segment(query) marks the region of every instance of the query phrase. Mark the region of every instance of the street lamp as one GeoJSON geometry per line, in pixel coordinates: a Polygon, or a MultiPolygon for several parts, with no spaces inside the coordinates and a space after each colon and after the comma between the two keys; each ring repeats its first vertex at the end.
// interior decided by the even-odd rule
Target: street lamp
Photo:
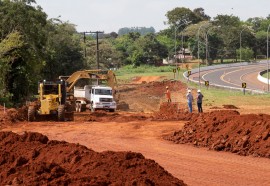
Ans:
{"type": "Polygon", "coordinates": [[[178,29],[178,28],[191,22],[191,21],[186,22],[184,19],[185,22],[175,27],[175,31],[174,36],[175,36],[174,40],[175,46],[174,45],[175,51],[175,55],[174,56],[175,64],[176,62],[176,32],[178,29]]]}
{"type": "Polygon", "coordinates": [[[246,27],[242,29],[240,33],[240,64],[241,62],[242,56],[241,52],[242,44],[241,46],[242,38],[241,40],[242,34],[242,32],[248,27],[246,27]]]}
{"type": "Polygon", "coordinates": [[[268,89],[268,93],[269,91],[269,32],[270,24],[268,25],[267,34],[267,75],[268,89]]]}
{"type": "Polygon", "coordinates": [[[201,80],[200,75],[200,57],[198,56],[200,56],[199,52],[200,54],[199,46],[200,48],[199,41],[199,35],[201,27],[205,25],[203,23],[199,28],[197,33],[198,47],[197,54],[199,69],[199,85],[201,88],[201,82],[200,78],[201,80]]]}
{"type": "MultiPolygon", "coordinates": [[[[187,27],[186,28],[182,30],[181,35],[181,44],[182,56],[184,56],[184,60],[185,62],[185,57],[184,53],[185,51],[183,49],[184,35],[183,36],[184,31],[187,27]]],[[[181,62],[183,63],[182,59],[181,62]]]]}

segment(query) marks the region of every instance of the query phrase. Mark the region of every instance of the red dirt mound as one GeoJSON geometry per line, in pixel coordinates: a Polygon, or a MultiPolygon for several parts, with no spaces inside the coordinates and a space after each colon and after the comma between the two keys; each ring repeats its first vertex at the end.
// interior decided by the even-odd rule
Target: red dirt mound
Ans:
{"type": "Polygon", "coordinates": [[[0,129],[4,126],[9,125],[15,123],[19,121],[23,121],[27,120],[27,108],[25,105],[24,107],[17,109],[13,108],[9,109],[6,110],[4,114],[4,110],[0,115],[0,129]]]}
{"type": "Polygon", "coordinates": [[[186,86],[182,83],[180,81],[170,80],[163,80],[165,81],[156,82],[152,82],[143,84],[135,85],[125,85],[119,86],[119,88],[116,96],[118,101],[118,109],[120,110],[140,112],[154,112],[158,111],[160,103],[162,99],[165,99],[165,95],[166,87],[167,85],[172,93],[177,92],[186,92],[186,86]]]}
{"type": "Polygon", "coordinates": [[[239,108],[233,105],[223,105],[223,108],[228,109],[239,109],[239,108]]]}
{"type": "Polygon", "coordinates": [[[136,77],[132,79],[132,83],[145,83],[143,82],[147,83],[160,80],[161,79],[165,77],[163,76],[142,76],[140,77],[136,77]]]}
{"type": "Polygon", "coordinates": [[[27,133],[20,135],[10,132],[0,132],[0,185],[186,185],[180,180],[174,177],[160,166],[154,160],[145,159],[143,155],[139,153],[127,152],[114,152],[108,151],[100,153],[96,152],[78,144],[73,144],[62,141],[51,141],[44,135],[37,133],[27,133]]]}
{"type": "Polygon", "coordinates": [[[177,120],[188,121],[192,119],[193,118],[198,116],[198,114],[189,113],[189,112],[179,108],[179,103],[162,103],[160,106],[160,107],[159,111],[154,113],[153,115],[153,119],[156,120],[177,120]]]}
{"type": "Polygon", "coordinates": [[[14,122],[20,121],[24,121],[27,120],[27,108],[28,107],[24,106],[18,109],[16,109],[12,108],[7,110],[5,118],[9,121],[14,122]]]}
{"type": "Polygon", "coordinates": [[[207,147],[214,150],[221,151],[228,151],[242,155],[251,155],[257,157],[265,157],[270,158],[270,115],[261,114],[257,115],[253,114],[244,115],[240,115],[239,112],[231,110],[224,110],[222,111],[214,111],[209,113],[205,113],[197,117],[193,117],[190,121],[186,123],[182,130],[174,132],[172,135],[164,137],[166,139],[172,141],[176,143],[189,143],[193,144],[197,146],[207,147]]]}

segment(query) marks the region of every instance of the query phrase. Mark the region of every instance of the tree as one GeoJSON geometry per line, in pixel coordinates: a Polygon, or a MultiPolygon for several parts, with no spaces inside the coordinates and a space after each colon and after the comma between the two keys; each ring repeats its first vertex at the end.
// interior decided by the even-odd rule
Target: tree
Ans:
{"type": "Polygon", "coordinates": [[[235,58],[237,61],[236,51],[239,47],[240,37],[240,33],[242,29],[240,19],[237,17],[229,15],[219,15],[215,17],[213,21],[213,25],[218,26],[222,27],[221,28],[218,33],[219,35],[220,40],[221,39],[223,43],[222,48],[219,50],[218,55],[222,58],[220,59],[227,58],[235,58]]]}
{"type": "Polygon", "coordinates": [[[133,52],[135,49],[134,43],[140,38],[140,34],[138,33],[128,33],[128,34],[121,36],[112,41],[112,43],[114,47],[117,51],[121,53],[122,54],[118,56],[122,59],[121,60],[123,65],[125,65],[132,64],[132,60],[133,61],[131,56],[133,55],[133,52]]]}
{"type": "MultiPolygon", "coordinates": [[[[11,98],[11,94],[9,93],[7,85],[8,83],[8,75],[11,70],[12,62],[12,58],[17,58],[19,57],[17,51],[19,50],[24,46],[24,42],[22,41],[22,37],[19,32],[15,31],[7,35],[5,39],[3,39],[0,43],[0,75],[0,97],[4,98],[3,101],[7,102],[7,100],[11,98]]],[[[1,99],[0,101],[1,103],[1,99]]]]}
{"type": "Polygon", "coordinates": [[[3,47],[7,49],[7,43],[3,43],[4,40],[12,38],[10,34],[16,34],[12,37],[17,39],[17,44],[14,39],[13,45],[13,49],[0,59],[2,68],[6,69],[5,73],[0,75],[5,87],[6,92],[11,94],[13,102],[17,103],[23,100],[36,86],[37,79],[39,79],[39,73],[42,67],[43,51],[46,41],[47,35],[43,28],[46,26],[46,21],[47,15],[42,11],[40,7],[34,7],[29,4],[36,2],[31,0],[17,1],[12,1],[6,0],[4,1],[0,1],[0,31],[1,29],[0,37],[3,47]]]}
{"type": "Polygon", "coordinates": [[[167,24],[171,26],[171,27],[175,27],[178,26],[184,22],[189,22],[193,24],[195,24],[203,20],[202,19],[202,18],[197,15],[199,14],[196,14],[189,9],[184,7],[178,7],[172,10],[167,12],[166,14],[167,20],[167,24]]]}
{"type": "MultiPolygon", "coordinates": [[[[157,35],[156,38],[159,43],[165,47],[166,47],[166,51],[168,51],[168,53],[166,57],[171,56],[173,56],[175,52],[175,43],[174,39],[170,37],[166,34],[161,33],[157,35]]],[[[179,46],[179,42],[177,42],[177,46],[179,46]]]]}
{"type": "Polygon", "coordinates": [[[43,72],[44,78],[52,80],[57,78],[61,75],[70,75],[76,71],[84,68],[84,61],[82,52],[82,48],[80,42],[81,35],[77,34],[76,30],[74,25],[67,22],[63,22],[59,20],[55,19],[49,19],[46,29],[48,34],[48,38],[44,52],[46,56],[45,58],[43,72]]]}
{"type": "MultiPolygon", "coordinates": [[[[167,57],[168,53],[166,46],[162,44],[156,39],[156,35],[154,34],[148,34],[145,36],[143,36],[138,39],[134,44],[135,46],[135,52],[137,57],[139,53],[140,55],[140,64],[159,65],[162,61],[162,59],[167,57]]],[[[134,60],[133,63],[134,64],[138,65],[139,62],[137,60],[135,64],[134,60]]]]}
{"type": "MultiPolygon", "coordinates": [[[[249,60],[254,59],[254,53],[252,49],[248,48],[241,48],[241,60],[247,61],[251,61],[249,60]]],[[[236,49],[238,50],[236,51],[238,56],[240,56],[240,49],[236,49]]]]}
{"type": "Polygon", "coordinates": [[[204,9],[202,8],[197,8],[193,10],[194,14],[201,20],[199,21],[210,21],[210,19],[211,17],[205,14],[204,9]]]}
{"type": "MultiPolygon", "coordinates": [[[[121,52],[117,50],[113,44],[115,39],[111,38],[112,39],[101,39],[99,45],[99,65],[101,69],[119,68],[119,67],[121,64],[121,58],[122,60],[121,52]]],[[[87,54],[88,52],[87,59],[87,68],[94,69],[98,68],[97,67],[96,44],[94,40],[89,40],[88,43],[87,54]]]]}
{"type": "Polygon", "coordinates": [[[145,35],[149,33],[155,33],[155,29],[152,27],[149,28],[145,27],[134,27],[130,28],[124,27],[125,28],[120,28],[118,32],[118,35],[121,35],[119,36],[134,32],[139,33],[141,35],[145,35]]]}

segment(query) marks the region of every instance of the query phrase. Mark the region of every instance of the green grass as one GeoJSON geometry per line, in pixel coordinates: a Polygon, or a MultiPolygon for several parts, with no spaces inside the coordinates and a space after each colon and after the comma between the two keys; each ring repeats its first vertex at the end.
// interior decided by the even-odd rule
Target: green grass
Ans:
{"type": "MultiPolygon", "coordinates": [[[[214,87],[209,87],[207,90],[203,85],[203,89],[202,87],[201,90],[204,94],[207,99],[208,99],[208,103],[214,103],[220,106],[221,106],[224,104],[250,105],[257,103],[263,104],[265,101],[269,103],[270,105],[270,95],[266,94],[251,94],[250,92],[246,92],[245,95],[242,91],[223,89],[216,88],[214,87]]],[[[196,86],[197,90],[199,88],[197,84],[196,86]]]]}
{"type": "Polygon", "coordinates": [[[263,74],[263,77],[266,78],[270,77],[270,72],[268,73],[263,74]]]}
{"type": "MultiPolygon", "coordinates": [[[[117,80],[122,82],[129,81],[133,78],[137,76],[164,76],[164,79],[173,79],[174,77],[173,69],[175,69],[175,66],[166,66],[156,67],[145,65],[144,65],[137,67],[136,68],[130,65],[128,65],[116,71],[115,71],[117,78],[117,80]]],[[[184,70],[185,69],[183,69],[178,72],[179,71],[176,71],[175,76],[177,76],[176,79],[181,73],[181,77],[184,70]]]]}

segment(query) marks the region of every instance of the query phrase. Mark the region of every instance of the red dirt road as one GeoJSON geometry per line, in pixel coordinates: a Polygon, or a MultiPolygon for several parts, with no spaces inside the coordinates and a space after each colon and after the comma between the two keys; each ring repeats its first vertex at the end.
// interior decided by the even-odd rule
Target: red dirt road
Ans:
{"type": "MultiPolygon", "coordinates": [[[[21,134],[25,131],[39,132],[49,137],[50,140],[63,140],[69,142],[82,144],[95,151],[101,152],[109,150],[114,151],[130,151],[142,153],[145,158],[153,159],[166,170],[174,176],[183,181],[187,184],[193,186],[201,185],[206,186],[225,186],[229,185],[246,186],[266,186],[270,185],[270,159],[250,156],[242,156],[234,154],[230,152],[220,152],[178,143],[188,141],[191,145],[197,140],[197,146],[215,147],[214,144],[229,150],[229,147],[235,147],[240,148],[238,152],[253,152],[250,154],[265,155],[264,157],[269,157],[270,151],[270,131],[269,116],[260,114],[242,116],[233,114],[237,111],[231,111],[217,107],[216,110],[223,110],[221,115],[219,112],[212,112],[215,105],[204,109],[207,113],[201,115],[188,113],[186,107],[186,101],[184,95],[186,91],[186,87],[181,82],[171,81],[163,81],[159,82],[153,82],[131,85],[125,85],[119,89],[116,96],[118,101],[118,109],[120,110],[115,113],[103,112],[97,112],[93,113],[87,112],[75,114],[75,122],[25,122],[25,108],[17,112],[12,108],[4,117],[0,118],[0,131],[12,131],[21,134]],[[165,101],[164,90],[164,86],[169,86],[171,91],[174,104],[169,107],[161,103],[165,101]],[[164,140],[168,136],[172,136],[171,140],[175,142],[164,140]],[[181,103],[175,108],[176,103],[181,103]],[[182,133],[178,131],[182,129],[182,133]],[[187,123],[184,128],[184,123],[187,123]]],[[[150,80],[140,78],[141,82],[150,80]]],[[[237,109],[241,112],[248,109],[237,109]]],[[[262,109],[258,107],[258,112],[262,109]]]]}
{"type": "Polygon", "coordinates": [[[67,122],[63,123],[47,122],[36,122],[30,123],[26,122],[18,123],[15,125],[6,127],[1,131],[12,131],[20,134],[26,131],[38,132],[48,136],[50,140],[63,140],[74,143],[79,143],[99,152],[108,150],[117,151],[129,151],[140,152],[147,158],[154,160],[174,176],[182,180],[189,185],[195,186],[198,185],[210,186],[215,185],[235,185],[266,186],[270,185],[270,160],[266,158],[258,158],[241,156],[226,152],[222,152],[210,151],[205,148],[198,148],[188,145],[174,144],[161,138],[162,136],[182,128],[185,122],[173,121],[147,121],[113,122],[67,122]]]}

